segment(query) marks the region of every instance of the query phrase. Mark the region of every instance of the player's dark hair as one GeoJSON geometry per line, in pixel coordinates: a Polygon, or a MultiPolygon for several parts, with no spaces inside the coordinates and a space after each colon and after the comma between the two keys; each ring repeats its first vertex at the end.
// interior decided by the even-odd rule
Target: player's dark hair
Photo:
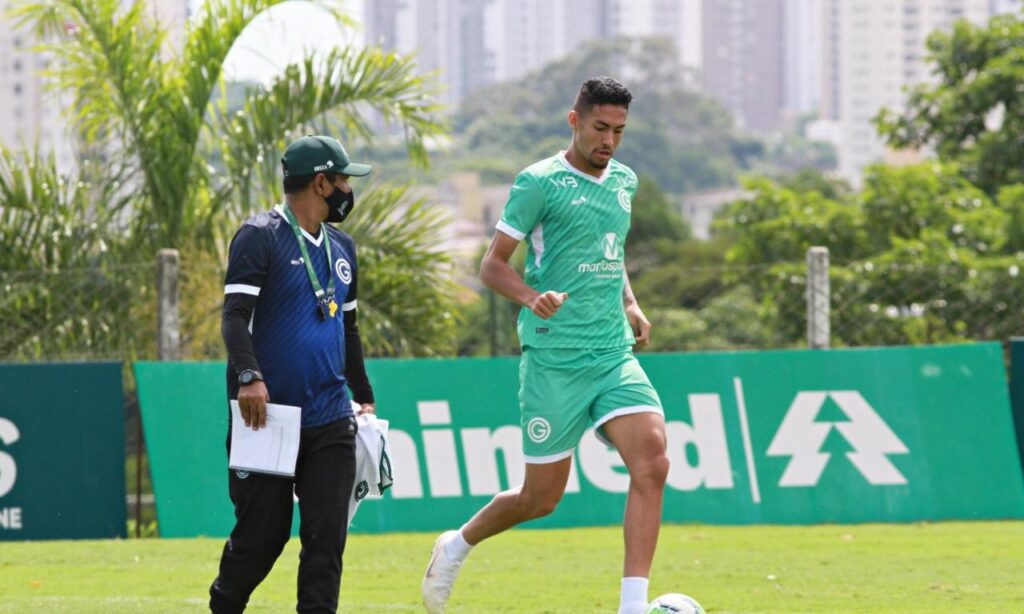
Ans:
{"type": "Polygon", "coordinates": [[[324,174],[330,183],[334,183],[336,173],[318,173],[316,174],[285,177],[283,181],[283,189],[285,194],[293,194],[301,192],[307,188],[312,183],[317,174],[319,174],[324,174]]]}
{"type": "Polygon", "coordinates": [[[602,76],[585,81],[581,86],[572,109],[581,115],[586,115],[595,105],[612,105],[621,106],[627,109],[632,99],[632,94],[622,83],[610,77],[602,76]]]}

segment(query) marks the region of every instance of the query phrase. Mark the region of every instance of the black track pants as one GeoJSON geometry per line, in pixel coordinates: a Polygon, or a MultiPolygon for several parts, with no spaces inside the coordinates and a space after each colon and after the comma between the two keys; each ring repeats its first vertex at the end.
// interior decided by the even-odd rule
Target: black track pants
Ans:
{"type": "Polygon", "coordinates": [[[348,505],[354,483],[356,422],[354,418],[346,418],[326,425],[302,430],[295,479],[229,470],[229,494],[235,508],[236,524],[224,548],[217,577],[210,588],[210,609],[216,614],[231,614],[244,611],[251,593],[267,575],[290,537],[293,505],[293,489],[299,500],[301,549],[298,576],[298,613],[333,613],[337,610],[342,569],[342,560],[347,534],[348,505]]]}

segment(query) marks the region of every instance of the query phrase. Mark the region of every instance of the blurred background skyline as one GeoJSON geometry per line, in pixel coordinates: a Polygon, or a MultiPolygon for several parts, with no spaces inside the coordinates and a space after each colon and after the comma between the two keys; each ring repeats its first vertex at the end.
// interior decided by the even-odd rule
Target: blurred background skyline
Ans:
{"type": "MultiPolygon", "coordinates": [[[[836,149],[835,174],[857,185],[866,164],[897,160],[908,153],[888,151],[870,121],[881,108],[901,109],[907,87],[930,79],[924,42],[934,30],[948,30],[958,18],[982,25],[991,17],[1018,9],[1021,0],[350,0],[339,5],[352,19],[353,27],[340,29],[324,7],[302,1],[278,5],[257,19],[240,38],[225,65],[228,80],[268,84],[290,63],[300,61],[305,50],[369,44],[415,56],[419,73],[436,73],[440,101],[453,113],[465,99],[491,85],[512,81],[578,52],[585,43],[621,37],[659,37],[673,44],[687,86],[718,101],[731,115],[737,129],[761,136],[795,133],[811,141],[827,143],[836,149]]],[[[47,57],[33,50],[33,36],[17,29],[6,12],[16,3],[2,0],[6,15],[0,21],[0,144],[11,149],[38,139],[43,149],[55,152],[62,167],[71,168],[74,158],[58,98],[46,94],[42,83],[47,57]]],[[[172,49],[184,34],[188,18],[202,6],[197,0],[148,0],[154,15],[170,29],[172,49]]],[[[636,90],[626,74],[618,77],[636,90]]]]}
{"type": "MultiPolygon", "coordinates": [[[[619,78],[634,92],[627,132],[615,156],[641,176],[627,246],[630,281],[661,330],[654,351],[786,347],[807,343],[807,250],[818,245],[830,249],[834,341],[838,346],[1002,339],[1024,327],[1024,179],[1021,159],[1024,17],[1016,0],[357,0],[335,3],[253,1],[190,5],[187,0],[94,0],[65,3],[46,50],[8,14],[21,0],[0,0],[0,211],[5,217],[0,264],[0,314],[13,324],[0,334],[0,357],[152,356],[153,254],[165,247],[183,251],[183,357],[222,357],[218,320],[225,247],[239,220],[280,200],[280,152],[290,138],[313,131],[339,136],[355,158],[374,164],[373,176],[354,182],[360,205],[345,227],[375,262],[364,304],[381,308],[369,344],[373,356],[515,354],[515,307],[480,287],[476,270],[517,172],[569,143],[566,114],[582,80],[605,73],[619,78]],[[46,67],[63,79],[64,92],[46,88],[46,67]],[[70,292],[62,270],[80,270],[80,289],[70,292]],[[98,34],[122,41],[117,49],[95,43],[98,34]],[[203,33],[186,47],[186,33],[203,33]]],[[[47,3],[29,11],[45,17],[47,3]]]]}

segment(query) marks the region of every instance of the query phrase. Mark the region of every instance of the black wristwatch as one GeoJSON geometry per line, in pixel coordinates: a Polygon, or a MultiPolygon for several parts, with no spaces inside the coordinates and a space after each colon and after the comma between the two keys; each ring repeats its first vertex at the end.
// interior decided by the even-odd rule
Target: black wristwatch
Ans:
{"type": "Polygon", "coordinates": [[[241,386],[244,386],[252,383],[255,381],[261,381],[264,379],[262,375],[259,371],[251,369],[245,369],[238,374],[238,381],[241,386]]]}

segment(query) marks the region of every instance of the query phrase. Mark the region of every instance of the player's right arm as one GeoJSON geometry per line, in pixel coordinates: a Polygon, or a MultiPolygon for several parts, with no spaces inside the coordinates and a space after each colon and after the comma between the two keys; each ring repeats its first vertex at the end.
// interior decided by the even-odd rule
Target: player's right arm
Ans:
{"type": "Polygon", "coordinates": [[[546,320],[556,312],[567,298],[567,293],[553,291],[540,292],[526,284],[522,277],[508,264],[519,242],[526,238],[527,234],[539,224],[544,217],[546,205],[546,197],[536,177],[527,170],[518,174],[512,187],[492,242],[481,263],[480,278],[484,285],[499,294],[529,309],[539,317],[546,320]]]}
{"type": "Polygon", "coordinates": [[[498,230],[481,262],[480,273],[481,282],[487,287],[501,295],[529,309],[539,317],[546,320],[556,313],[568,296],[566,293],[553,291],[539,292],[526,284],[522,278],[508,262],[518,245],[519,240],[498,230]]]}

